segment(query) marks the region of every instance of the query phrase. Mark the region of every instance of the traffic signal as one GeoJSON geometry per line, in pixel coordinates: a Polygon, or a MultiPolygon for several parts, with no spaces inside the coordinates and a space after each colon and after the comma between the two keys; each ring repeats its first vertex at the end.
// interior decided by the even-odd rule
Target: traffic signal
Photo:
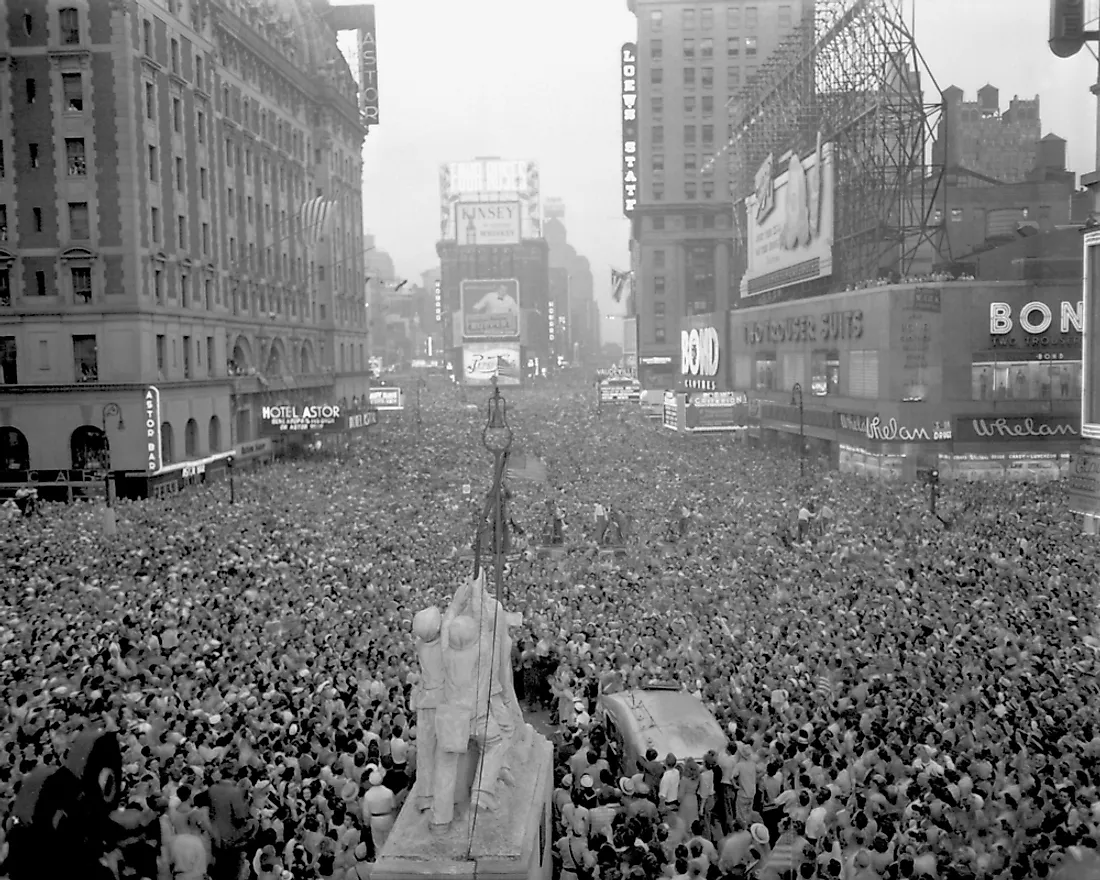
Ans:
{"type": "Polygon", "coordinates": [[[1072,57],[1082,49],[1086,38],[1084,0],[1050,0],[1050,26],[1048,44],[1052,53],[1061,58],[1072,57]]]}

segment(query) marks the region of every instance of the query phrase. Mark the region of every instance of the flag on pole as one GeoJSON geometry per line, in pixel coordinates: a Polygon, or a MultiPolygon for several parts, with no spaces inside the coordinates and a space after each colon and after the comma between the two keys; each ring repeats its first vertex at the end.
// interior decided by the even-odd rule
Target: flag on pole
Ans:
{"type": "Polygon", "coordinates": [[[510,479],[517,481],[526,481],[538,484],[545,483],[548,476],[547,467],[538,456],[520,453],[521,454],[510,454],[506,470],[506,476],[510,479]]]}
{"type": "Polygon", "coordinates": [[[628,281],[630,280],[633,273],[629,271],[624,272],[616,270],[612,267],[611,272],[612,298],[617,304],[621,301],[624,289],[628,281]]]}
{"type": "Polygon", "coordinates": [[[323,196],[318,196],[304,203],[299,213],[300,223],[300,232],[304,243],[316,246],[323,235],[325,225],[332,202],[323,196]]]}

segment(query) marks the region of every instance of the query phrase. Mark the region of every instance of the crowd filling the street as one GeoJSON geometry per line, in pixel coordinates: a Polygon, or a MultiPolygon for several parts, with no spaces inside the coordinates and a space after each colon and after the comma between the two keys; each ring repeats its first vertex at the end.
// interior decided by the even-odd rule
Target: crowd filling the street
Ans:
{"type": "MultiPolygon", "coordinates": [[[[690,439],[645,420],[635,406],[598,412],[591,385],[555,382],[506,391],[515,452],[545,464],[546,479],[509,481],[510,554],[500,601],[524,619],[512,632],[516,696],[554,746],[553,857],[561,880],[769,878],[1043,878],[1065,860],[1087,857],[1100,840],[1096,542],[1079,534],[1057,485],[942,482],[935,517],[921,485],[869,480],[813,463],[801,477],[798,458],[722,436],[690,439]],[[729,742],[702,756],[648,753],[630,761],[600,723],[600,696],[657,681],[690,693],[718,720],[729,742]]],[[[14,808],[21,784],[37,767],[59,765],[82,730],[114,731],[122,748],[121,800],[113,824],[129,830],[98,853],[106,878],[367,878],[417,775],[415,614],[428,606],[443,607],[471,569],[470,547],[493,465],[480,440],[485,418],[483,391],[427,387],[416,419],[389,413],[352,447],[235,474],[235,504],[223,482],[161,500],[117,502],[117,533],[104,535],[99,502],[44,503],[9,520],[3,536],[4,603],[0,603],[0,798],[2,874],[25,876],[14,808]]]]}

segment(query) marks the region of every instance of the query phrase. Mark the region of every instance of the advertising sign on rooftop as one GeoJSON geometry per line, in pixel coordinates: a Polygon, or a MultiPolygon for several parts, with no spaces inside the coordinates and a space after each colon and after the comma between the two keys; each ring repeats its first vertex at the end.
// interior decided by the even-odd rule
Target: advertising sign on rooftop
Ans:
{"type": "Polygon", "coordinates": [[[519,201],[490,203],[459,202],[456,206],[457,213],[456,229],[459,245],[501,245],[518,244],[521,239],[521,206],[519,201]]]}
{"type": "Polygon", "coordinates": [[[472,279],[460,281],[460,292],[463,339],[502,339],[519,338],[520,332],[519,283],[517,279],[472,279]]]}
{"type": "MultiPolygon", "coordinates": [[[[536,162],[524,160],[517,161],[492,158],[442,164],[439,171],[440,189],[440,240],[464,245],[463,232],[456,222],[460,220],[458,204],[518,204],[519,231],[521,239],[537,239],[542,237],[542,215],[539,168],[536,162]]],[[[475,242],[479,244],[492,244],[497,242],[475,242]]]]}

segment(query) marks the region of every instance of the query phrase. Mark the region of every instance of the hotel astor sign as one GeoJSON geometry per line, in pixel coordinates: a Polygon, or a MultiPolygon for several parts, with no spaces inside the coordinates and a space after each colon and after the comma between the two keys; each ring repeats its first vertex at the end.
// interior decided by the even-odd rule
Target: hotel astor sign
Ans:
{"type": "Polygon", "coordinates": [[[637,47],[635,43],[624,43],[621,49],[621,87],[622,143],[622,164],[623,212],[626,217],[632,218],[637,208],[638,190],[637,163],[638,159],[637,86],[637,47]]]}
{"type": "Polygon", "coordinates": [[[718,387],[716,379],[720,363],[720,345],[717,331],[712,326],[701,329],[681,330],[681,371],[684,387],[696,390],[714,390],[718,387]]]}

